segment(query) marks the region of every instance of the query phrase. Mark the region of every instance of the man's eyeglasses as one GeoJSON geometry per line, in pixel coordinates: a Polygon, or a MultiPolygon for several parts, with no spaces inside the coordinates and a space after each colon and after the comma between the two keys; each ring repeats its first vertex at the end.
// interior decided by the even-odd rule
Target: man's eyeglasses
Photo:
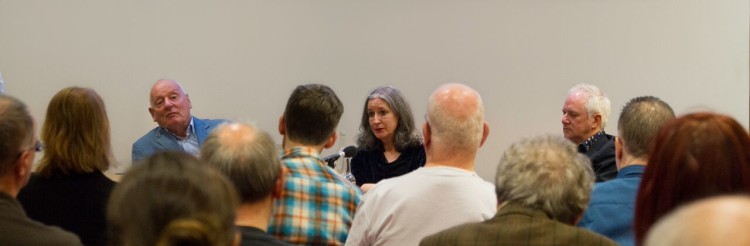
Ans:
{"type": "Polygon", "coordinates": [[[35,152],[39,152],[43,151],[45,146],[44,145],[40,140],[36,140],[35,144],[33,148],[33,149],[35,152]]]}

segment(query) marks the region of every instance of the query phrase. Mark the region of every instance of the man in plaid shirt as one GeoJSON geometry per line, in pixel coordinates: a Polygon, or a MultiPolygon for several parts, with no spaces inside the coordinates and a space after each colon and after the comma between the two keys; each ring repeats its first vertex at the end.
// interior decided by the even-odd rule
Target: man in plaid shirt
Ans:
{"type": "Polygon", "coordinates": [[[292,93],[287,103],[284,114],[279,121],[279,131],[283,136],[284,155],[280,159],[288,171],[285,177],[285,185],[281,198],[275,202],[275,210],[268,228],[268,233],[290,243],[301,245],[343,245],[346,240],[356,209],[362,195],[361,191],[327,166],[320,155],[321,150],[334,146],[337,137],[335,129],[343,112],[343,105],[334,92],[326,85],[310,84],[298,86],[292,93]]]}

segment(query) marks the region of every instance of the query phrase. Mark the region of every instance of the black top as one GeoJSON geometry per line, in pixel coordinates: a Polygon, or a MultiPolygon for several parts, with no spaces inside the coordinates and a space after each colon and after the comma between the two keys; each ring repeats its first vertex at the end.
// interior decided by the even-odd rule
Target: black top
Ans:
{"type": "Polygon", "coordinates": [[[239,226],[237,227],[240,231],[241,235],[241,241],[240,245],[243,246],[261,245],[282,246],[286,246],[291,244],[279,240],[273,236],[266,233],[259,229],[254,227],[239,226]]]}
{"type": "Polygon", "coordinates": [[[32,220],[26,216],[20,204],[13,198],[4,192],[0,192],[0,245],[82,245],[77,236],[69,232],[64,231],[57,227],[47,226],[32,220]]]}
{"type": "Polygon", "coordinates": [[[596,182],[601,182],[613,179],[617,176],[618,171],[617,170],[615,158],[615,151],[614,136],[607,134],[602,131],[598,133],[588,140],[578,146],[578,151],[586,155],[592,161],[592,167],[596,177],[596,182]]]}
{"type": "Polygon", "coordinates": [[[366,183],[376,183],[381,180],[399,176],[415,170],[420,167],[424,166],[426,160],[424,148],[422,145],[417,146],[405,149],[395,161],[388,163],[383,151],[368,151],[360,149],[355,157],[352,158],[351,162],[352,174],[355,176],[357,185],[360,186],[366,183]]]}
{"type": "Polygon", "coordinates": [[[19,192],[18,199],[30,218],[49,225],[55,225],[72,232],[79,236],[84,245],[107,245],[106,212],[106,205],[115,183],[98,171],[94,173],[66,175],[54,175],[50,177],[43,177],[36,174],[32,175],[28,185],[19,192]]]}

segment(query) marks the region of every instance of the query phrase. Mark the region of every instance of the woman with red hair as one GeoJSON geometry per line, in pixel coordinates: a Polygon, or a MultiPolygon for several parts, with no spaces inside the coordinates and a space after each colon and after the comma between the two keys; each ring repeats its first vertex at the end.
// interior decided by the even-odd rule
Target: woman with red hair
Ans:
{"type": "Polygon", "coordinates": [[[641,245],[650,227],[667,213],[681,205],[697,200],[717,195],[738,193],[747,194],[750,190],[750,135],[736,120],[728,116],[712,113],[701,112],[685,115],[669,122],[662,126],[653,141],[651,155],[640,185],[636,203],[634,226],[637,245],[641,245]]]}

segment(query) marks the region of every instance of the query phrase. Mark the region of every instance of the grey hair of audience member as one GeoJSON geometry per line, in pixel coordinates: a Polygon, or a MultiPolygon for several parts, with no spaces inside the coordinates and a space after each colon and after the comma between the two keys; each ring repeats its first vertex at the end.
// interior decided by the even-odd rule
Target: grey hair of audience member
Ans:
{"type": "Polygon", "coordinates": [[[201,159],[209,165],[218,169],[235,185],[242,203],[253,203],[264,199],[271,195],[281,172],[281,166],[275,144],[269,134],[251,125],[238,123],[221,124],[208,135],[201,148],[201,159]]]}
{"type": "Polygon", "coordinates": [[[196,158],[183,152],[168,151],[156,153],[128,171],[112,192],[108,205],[107,216],[110,241],[112,245],[231,245],[234,240],[235,230],[235,214],[238,204],[235,188],[224,176],[214,169],[203,164],[196,158]]]}
{"type": "Polygon", "coordinates": [[[368,106],[369,101],[375,99],[383,99],[389,106],[394,115],[398,120],[397,127],[393,136],[393,142],[397,150],[402,151],[408,148],[417,146],[422,143],[422,139],[415,126],[413,114],[409,104],[402,93],[397,89],[391,86],[383,86],[377,88],[371,92],[365,101],[357,139],[357,145],[361,148],[369,151],[374,150],[384,150],[381,142],[377,139],[372,131],[369,121],[368,106]]]}
{"type": "Polygon", "coordinates": [[[586,94],[586,101],[584,106],[588,113],[589,117],[593,117],[597,114],[601,114],[601,129],[603,129],[607,126],[608,120],[611,110],[611,105],[610,101],[602,91],[597,87],[593,85],[587,84],[578,84],[573,87],[569,90],[568,95],[571,95],[577,92],[582,92],[586,94]]]}
{"type": "Polygon", "coordinates": [[[630,155],[639,158],[648,158],[648,152],[651,142],[661,126],[667,121],[675,118],[674,110],[665,102],[656,97],[650,96],[643,96],[631,99],[623,108],[618,120],[618,137],[622,139],[624,144],[630,155]]]}
{"type": "Polygon", "coordinates": [[[481,96],[474,89],[462,84],[447,84],[441,86],[433,92],[428,101],[427,121],[429,125],[433,141],[437,146],[438,140],[443,149],[451,149],[454,151],[475,151],[481,146],[484,129],[484,108],[481,96]],[[455,97],[462,97],[459,100],[455,97]]]}
{"type": "Polygon", "coordinates": [[[750,224],[750,197],[737,195],[735,196],[721,196],[697,201],[683,206],[669,214],[655,224],[648,233],[644,245],[688,246],[709,245],[737,246],[744,245],[750,245],[750,235],[746,231],[750,224]]]}
{"type": "Polygon", "coordinates": [[[12,164],[18,157],[25,147],[32,145],[34,142],[34,137],[33,120],[25,104],[19,100],[11,96],[0,94],[0,175],[3,175],[12,168],[12,164]]]}
{"type": "Polygon", "coordinates": [[[561,136],[543,135],[537,137],[529,138],[512,144],[503,154],[496,173],[496,191],[499,204],[504,203],[514,203],[530,208],[542,210],[551,217],[559,221],[570,224],[574,223],[577,217],[584,212],[588,204],[594,180],[593,172],[590,161],[586,156],[578,153],[575,145],[561,136]]]}

